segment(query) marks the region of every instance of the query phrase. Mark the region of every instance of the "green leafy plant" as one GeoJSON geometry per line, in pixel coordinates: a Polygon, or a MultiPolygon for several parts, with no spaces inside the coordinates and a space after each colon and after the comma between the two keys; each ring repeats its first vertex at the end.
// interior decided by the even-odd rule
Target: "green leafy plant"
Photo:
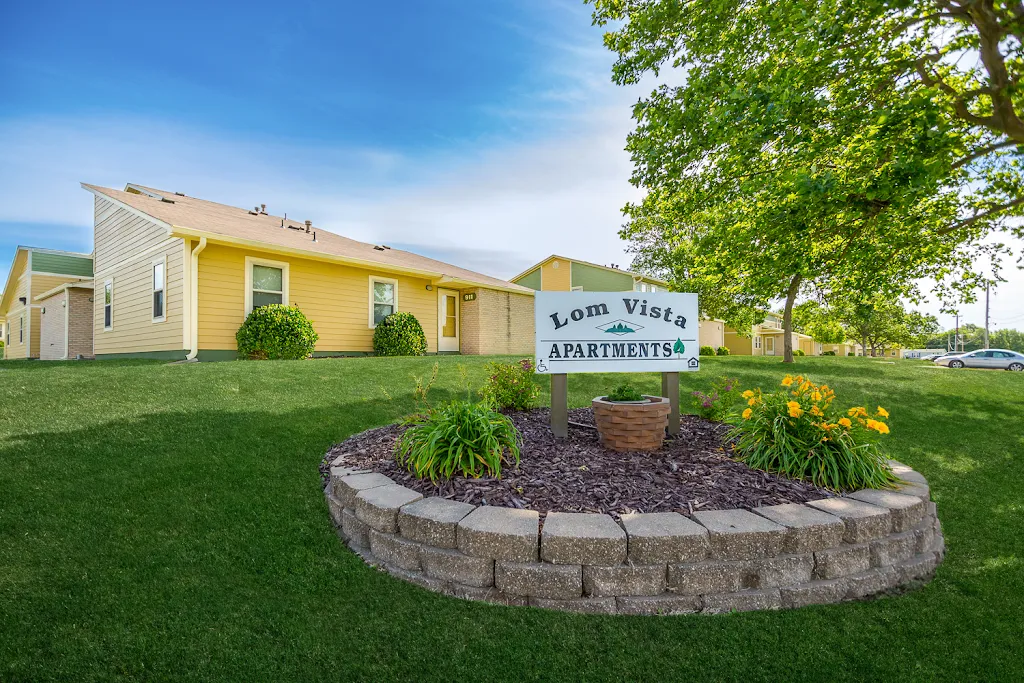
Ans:
{"type": "Polygon", "coordinates": [[[280,304],[270,304],[253,309],[236,333],[236,342],[239,355],[244,358],[257,360],[270,359],[303,359],[311,356],[319,337],[312,324],[297,307],[280,304]]]}
{"type": "Polygon", "coordinates": [[[375,326],[373,338],[373,349],[375,354],[379,356],[420,356],[425,354],[427,349],[426,339],[422,326],[413,314],[406,312],[396,312],[387,316],[375,326]]]}
{"type": "Polygon", "coordinates": [[[793,352],[795,356],[804,356],[805,352],[801,349],[797,349],[793,351],[793,352]]]}
{"type": "Polygon", "coordinates": [[[715,356],[715,351],[714,347],[707,345],[702,345],[699,349],[699,356],[715,356]]]}
{"type": "Polygon", "coordinates": [[[872,415],[862,406],[853,407],[841,414],[834,406],[835,394],[827,385],[817,386],[804,377],[787,375],[782,381],[780,390],[763,394],[760,389],[742,392],[747,404],[730,436],[735,458],[753,468],[811,482],[818,486],[835,491],[888,487],[898,482],[878,444],[879,439],[890,432],[886,419],[890,415],[880,405],[872,415]]]}
{"type": "Polygon", "coordinates": [[[737,400],[739,384],[738,379],[726,377],[713,381],[707,393],[698,390],[692,392],[694,406],[698,415],[705,419],[720,422],[724,422],[737,400]]]}
{"type": "Polygon", "coordinates": [[[395,451],[397,463],[419,478],[429,477],[432,482],[457,476],[478,478],[484,475],[500,477],[503,461],[519,464],[521,436],[508,417],[492,410],[487,405],[465,401],[452,401],[441,407],[408,417],[403,423],[407,428],[396,444],[395,451]]]}
{"type": "Polygon", "coordinates": [[[628,383],[624,383],[616,387],[607,395],[606,400],[612,402],[633,402],[645,400],[643,395],[638,390],[628,383]]]}
{"type": "Polygon", "coordinates": [[[514,363],[493,362],[488,364],[488,377],[481,393],[485,401],[493,408],[499,410],[527,410],[535,405],[541,390],[533,381],[534,367],[531,359],[523,359],[514,363]]]}
{"type": "Polygon", "coordinates": [[[716,351],[716,355],[721,356],[727,356],[731,354],[728,348],[723,346],[719,346],[716,351]]]}
{"type": "Polygon", "coordinates": [[[829,350],[827,351],[823,351],[822,354],[824,356],[836,356],[836,352],[833,350],[829,350]]]}

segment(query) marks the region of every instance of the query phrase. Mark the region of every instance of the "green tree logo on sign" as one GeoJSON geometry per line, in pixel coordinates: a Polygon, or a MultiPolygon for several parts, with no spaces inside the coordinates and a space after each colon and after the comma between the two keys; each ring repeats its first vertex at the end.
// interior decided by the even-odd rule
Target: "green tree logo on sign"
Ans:
{"type": "Polygon", "coordinates": [[[673,352],[681,356],[685,353],[685,346],[681,339],[677,337],[677,339],[673,346],[673,352]]]}

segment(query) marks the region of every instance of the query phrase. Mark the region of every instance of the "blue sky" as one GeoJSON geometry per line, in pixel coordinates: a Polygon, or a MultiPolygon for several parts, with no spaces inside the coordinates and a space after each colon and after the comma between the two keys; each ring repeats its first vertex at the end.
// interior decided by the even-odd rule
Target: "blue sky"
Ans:
{"type": "MultiPolygon", "coordinates": [[[[604,263],[630,263],[617,236],[623,204],[640,196],[628,183],[631,166],[622,146],[631,127],[630,106],[650,85],[623,89],[610,84],[611,61],[585,5],[571,0],[457,1],[365,3],[256,2],[241,3],[21,3],[5,7],[0,40],[0,278],[4,278],[17,243],[87,252],[91,250],[91,196],[78,188],[81,181],[117,187],[133,181],[239,206],[267,203],[270,212],[305,219],[354,238],[400,246],[507,278],[552,252],[604,263]]],[[[995,296],[1000,317],[1020,316],[1024,285],[1017,281],[995,296]]]]}

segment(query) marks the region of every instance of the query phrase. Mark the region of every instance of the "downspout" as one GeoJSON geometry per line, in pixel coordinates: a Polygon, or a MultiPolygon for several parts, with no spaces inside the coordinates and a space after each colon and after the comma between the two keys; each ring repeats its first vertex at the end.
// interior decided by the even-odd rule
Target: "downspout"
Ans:
{"type": "Polygon", "coordinates": [[[190,350],[185,359],[191,361],[196,359],[198,352],[198,287],[199,283],[198,272],[199,254],[204,250],[207,245],[207,237],[201,237],[196,247],[191,251],[190,284],[190,350]]]}

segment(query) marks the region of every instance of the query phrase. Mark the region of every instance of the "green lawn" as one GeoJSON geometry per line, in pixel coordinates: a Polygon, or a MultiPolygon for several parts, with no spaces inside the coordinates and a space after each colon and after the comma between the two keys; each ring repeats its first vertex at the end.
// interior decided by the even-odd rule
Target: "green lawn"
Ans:
{"type": "MultiPolygon", "coordinates": [[[[951,371],[909,361],[891,363],[849,358],[798,358],[795,369],[836,388],[841,404],[881,404],[892,413],[891,454],[928,476],[944,527],[948,554],[933,583],[900,598],[782,612],[661,618],[583,616],[465,602],[435,595],[371,569],[342,546],[331,526],[316,470],[327,446],[358,431],[396,419],[412,409],[412,375],[428,374],[433,359],[364,359],[172,365],[138,362],[0,363],[0,680],[147,678],[265,680],[384,679],[789,679],[1024,679],[1024,375],[991,371],[951,371]]],[[[683,375],[684,394],[722,374],[737,375],[745,386],[774,387],[785,370],[776,359],[735,357],[706,360],[700,375],[683,375]]],[[[443,357],[434,400],[458,394],[460,362],[478,387],[486,359],[443,357]]],[[[570,403],[582,407],[618,378],[594,375],[570,377],[570,403]]],[[[661,387],[655,374],[641,377],[646,391],[661,387]]]]}

